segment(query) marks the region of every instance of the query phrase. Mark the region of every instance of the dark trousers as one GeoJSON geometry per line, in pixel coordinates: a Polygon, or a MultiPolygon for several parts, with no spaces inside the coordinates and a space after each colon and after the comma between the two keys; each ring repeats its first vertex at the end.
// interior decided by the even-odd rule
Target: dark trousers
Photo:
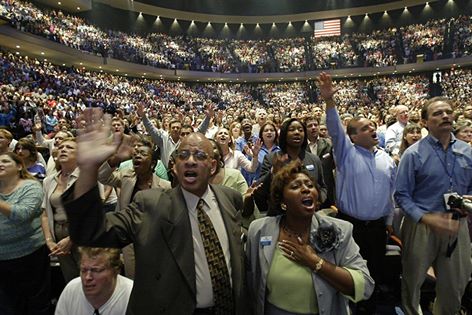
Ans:
{"type": "Polygon", "coordinates": [[[26,256],[10,260],[0,261],[0,314],[5,315],[49,315],[51,283],[51,277],[50,264],[47,247],[44,245],[34,252],[26,256]]]}
{"type": "MultiPolygon", "coordinates": [[[[360,253],[365,260],[367,260],[367,266],[371,276],[376,283],[376,287],[380,283],[382,275],[382,270],[385,261],[386,243],[387,239],[386,228],[384,218],[371,221],[365,221],[359,220],[342,213],[339,213],[338,217],[353,224],[353,237],[360,248],[360,253]]],[[[356,314],[375,314],[376,296],[375,290],[370,299],[366,301],[359,302],[358,305],[356,314]]]]}

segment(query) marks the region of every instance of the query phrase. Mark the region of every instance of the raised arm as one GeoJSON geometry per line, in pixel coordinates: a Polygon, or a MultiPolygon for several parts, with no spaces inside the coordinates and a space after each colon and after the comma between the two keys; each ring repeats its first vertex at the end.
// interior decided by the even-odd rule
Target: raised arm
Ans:
{"type": "Polygon", "coordinates": [[[142,119],[144,127],[151,137],[154,143],[160,148],[162,154],[163,149],[164,137],[166,136],[165,132],[156,128],[149,119],[146,114],[144,108],[144,104],[140,103],[137,106],[137,112],[138,116],[142,119]]]}
{"type": "Polygon", "coordinates": [[[121,134],[115,133],[112,139],[110,138],[111,130],[111,119],[109,115],[103,116],[101,109],[92,108],[94,109],[86,109],[83,113],[87,128],[77,137],[77,163],[80,170],[80,174],[74,186],[74,199],[78,198],[96,186],[98,175],[98,170],[101,165],[117,151],[121,141],[121,134]]]}
{"type": "Polygon", "coordinates": [[[197,130],[197,132],[204,134],[207,132],[211,118],[214,116],[214,108],[213,104],[208,104],[205,113],[205,117],[204,119],[198,127],[197,130]]]}
{"type": "Polygon", "coordinates": [[[335,93],[339,90],[339,88],[335,88],[333,85],[331,76],[328,74],[324,72],[323,71],[317,79],[321,96],[326,103],[326,111],[331,108],[336,108],[335,103],[333,97],[335,93]]]}
{"type": "Polygon", "coordinates": [[[326,101],[326,122],[329,134],[331,136],[333,143],[333,150],[337,167],[342,167],[344,164],[344,159],[349,149],[352,149],[352,144],[342,126],[333,96],[339,90],[333,86],[331,75],[322,72],[317,80],[318,81],[321,97],[326,101]]]}

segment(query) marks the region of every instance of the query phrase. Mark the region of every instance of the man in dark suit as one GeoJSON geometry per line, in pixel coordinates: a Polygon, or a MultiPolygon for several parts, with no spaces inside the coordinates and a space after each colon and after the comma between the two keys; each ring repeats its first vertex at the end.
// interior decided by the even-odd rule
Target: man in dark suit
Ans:
{"type": "Polygon", "coordinates": [[[116,151],[119,142],[119,134],[113,144],[109,141],[110,119],[106,117],[104,125],[100,119],[100,112],[95,110],[86,110],[87,132],[78,137],[77,161],[81,172],[74,187],[63,194],[63,201],[67,212],[71,237],[76,244],[109,247],[123,247],[133,242],[135,247],[136,269],[134,285],[126,314],[202,314],[249,314],[244,307],[244,274],[243,255],[240,237],[240,211],[242,207],[242,196],[236,192],[222,186],[209,185],[210,176],[216,167],[211,144],[202,134],[194,133],[184,138],[178,150],[174,169],[180,185],[169,191],[153,189],[138,192],[130,206],[118,212],[103,215],[98,189],[96,185],[99,166],[116,151]],[[201,216],[209,219],[215,241],[209,242],[219,248],[219,263],[216,268],[220,278],[215,281],[215,258],[208,254],[208,239],[202,229],[201,216]],[[226,299],[221,299],[221,291],[227,292],[226,299]]]}
{"type": "Polygon", "coordinates": [[[321,206],[321,208],[328,208],[335,204],[335,180],[334,175],[335,165],[332,152],[332,145],[329,139],[320,137],[319,134],[320,119],[313,115],[306,118],[304,122],[307,128],[308,144],[306,150],[318,156],[321,161],[325,183],[327,187],[327,197],[325,201],[321,206]]]}

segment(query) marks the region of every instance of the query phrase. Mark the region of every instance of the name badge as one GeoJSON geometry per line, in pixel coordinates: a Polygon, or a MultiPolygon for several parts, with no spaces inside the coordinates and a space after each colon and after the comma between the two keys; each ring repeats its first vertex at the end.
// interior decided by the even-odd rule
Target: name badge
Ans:
{"type": "Polygon", "coordinates": [[[263,236],[262,238],[261,236],[260,243],[262,247],[271,245],[272,240],[272,236],[263,236]]]}
{"type": "Polygon", "coordinates": [[[309,171],[313,171],[315,169],[314,165],[306,165],[306,169],[309,171]]]}

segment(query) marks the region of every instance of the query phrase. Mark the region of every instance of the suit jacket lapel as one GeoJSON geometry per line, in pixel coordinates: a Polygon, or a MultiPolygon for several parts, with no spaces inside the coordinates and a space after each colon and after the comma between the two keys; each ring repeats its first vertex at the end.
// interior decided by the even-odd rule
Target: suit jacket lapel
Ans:
{"type": "Polygon", "coordinates": [[[237,216],[237,211],[234,206],[225,194],[221,192],[217,186],[211,185],[211,189],[213,190],[215,196],[218,203],[225,227],[228,238],[231,257],[236,254],[239,256],[239,252],[234,252],[240,249],[240,246],[235,246],[236,244],[240,244],[241,242],[240,238],[241,234],[241,230],[240,223],[237,216]]]}
{"type": "Polygon", "coordinates": [[[262,250],[265,259],[265,263],[266,263],[268,267],[267,270],[269,270],[270,265],[272,261],[273,255],[277,245],[280,231],[280,222],[281,216],[274,220],[274,225],[266,225],[261,231],[260,237],[270,237],[271,239],[270,245],[265,246],[264,245],[262,250]]]}
{"type": "Polygon", "coordinates": [[[234,206],[227,196],[215,185],[211,185],[211,187],[218,203],[225,227],[228,238],[231,260],[233,294],[237,302],[243,281],[242,277],[243,275],[243,258],[244,256],[241,245],[241,232],[240,219],[234,206]]]}
{"type": "Polygon", "coordinates": [[[168,221],[163,222],[163,232],[173,256],[189,286],[196,297],[196,286],[195,263],[193,243],[192,232],[187,206],[182,192],[179,186],[169,191],[170,201],[168,205],[169,209],[161,209],[164,211],[168,212],[168,221]]]}

